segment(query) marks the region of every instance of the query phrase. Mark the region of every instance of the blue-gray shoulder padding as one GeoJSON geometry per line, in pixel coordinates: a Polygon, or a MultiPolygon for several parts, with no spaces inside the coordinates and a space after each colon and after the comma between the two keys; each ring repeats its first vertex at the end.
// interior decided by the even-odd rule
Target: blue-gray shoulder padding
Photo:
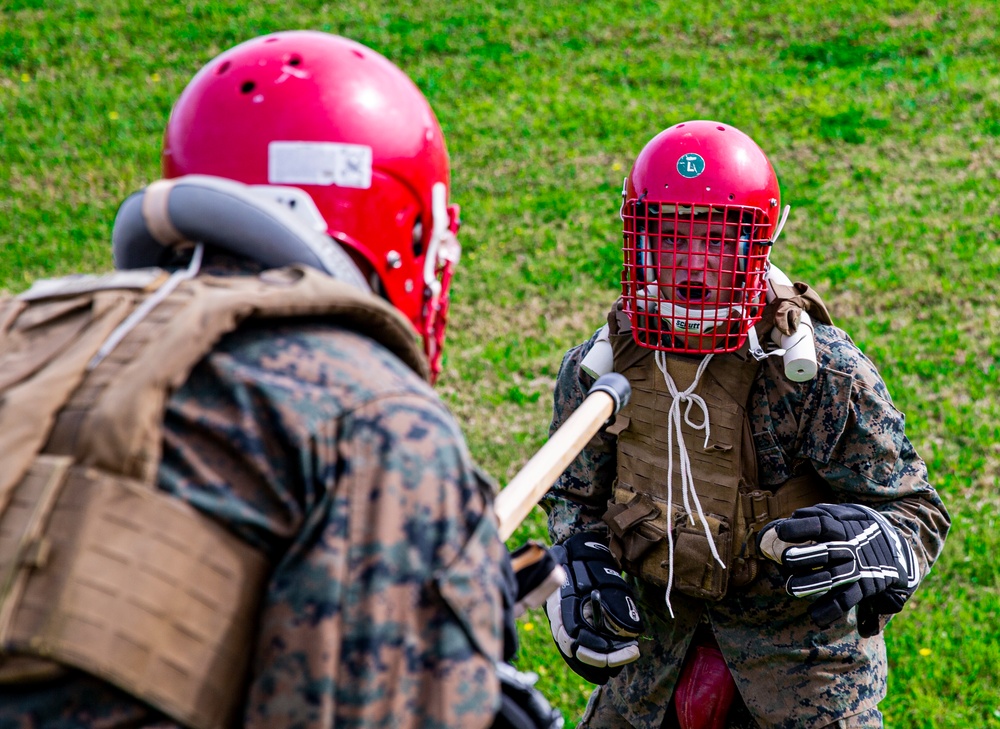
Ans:
{"type": "Polygon", "coordinates": [[[159,265],[165,249],[184,241],[201,242],[259,262],[272,268],[299,263],[312,266],[342,281],[371,290],[360,270],[338,243],[280,202],[284,190],[291,205],[311,206],[314,217],[319,217],[311,198],[299,189],[255,187],[224,178],[204,175],[189,175],[167,180],[159,180],[131,195],[120,206],[114,223],[112,243],[115,266],[120,269],[142,268],[159,265]],[[268,189],[279,192],[264,193],[268,189]]]}

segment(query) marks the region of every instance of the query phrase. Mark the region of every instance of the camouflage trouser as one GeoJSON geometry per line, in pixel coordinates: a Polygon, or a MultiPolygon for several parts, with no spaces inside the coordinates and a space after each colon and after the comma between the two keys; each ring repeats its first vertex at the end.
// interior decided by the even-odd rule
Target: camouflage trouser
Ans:
{"type": "MultiPolygon", "coordinates": [[[[591,696],[583,716],[577,725],[578,729],[635,729],[635,727],[618,714],[611,701],[601,699],[606,692],[603,687],[597,687],[591,696]]],[[[852,716],[843,718],[827,725],[822,729],[883,729],[882,714],[875,707],[852,716]]],[[[738,696],[737,704],[730,713],[725,729],[758,729],[759,725],[750,717],[738,696]]],[[[662,729],[680,729],[672,705],[663,722],[662,729]]]]}

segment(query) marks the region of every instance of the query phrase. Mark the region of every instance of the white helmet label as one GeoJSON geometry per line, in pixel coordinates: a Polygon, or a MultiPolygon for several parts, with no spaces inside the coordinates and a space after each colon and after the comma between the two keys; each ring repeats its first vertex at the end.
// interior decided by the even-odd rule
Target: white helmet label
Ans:
{"type": "Polygon", "coordinates": [[[699,154],[693,153],[688,153],[681,156],[677,162],[677,172],[686,178],[695,178],[704,172],[705,168],[705,161],[699,154]]]}
{"type": "Polygon", "coordinates": [[[371,187],[373,156],[371,146],[320,142],[274,141],[268,144],[268,183],[275,185],[306,185],[335,186],[348,188],[367,189],[371,187]]]}

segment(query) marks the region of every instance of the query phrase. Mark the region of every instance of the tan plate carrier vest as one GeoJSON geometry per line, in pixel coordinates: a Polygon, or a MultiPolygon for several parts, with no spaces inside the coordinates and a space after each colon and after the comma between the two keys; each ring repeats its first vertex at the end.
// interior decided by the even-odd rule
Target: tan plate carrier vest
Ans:
{"type": "Polygon", "coordinates": [[[161,455],[162,421],[166,400],[219,339],[249,317],[317,317],[360,331],[385,345],[426,379],[426,363],[409,324],[391,305],[305,266],[266,271],[258,277],[198,277],[184,282],[148,314],[96,367],[87,366],[108,337],[169,275],[158,268],[48,281],[15,298],[0,300],[0,682],[31,681],[59,675],[68,665],[104,679],[186,725],[200,729],[230,727],[241,713],[259,603],[270,571],[264,555],[188,505],[157,490],[155,481],[161,455]]]}
{"type": "MultiPolygon", "coordinates": [[[[746,586],[756,578],[759,568],[755,537],[760,528],[773,519],[789,516],[795,509],[831,500],[831,490],[816,472],[793,478],[774,490],[759,490],[756,453],[746,407],[760,363],[748,355],[746,345],[735,353],[713,356],[694,393],[703,397],[709,411],[710,441],[704,448],[705,434],[681,422],[695,488],[717,551],[726,565],[724,570],[713,558],[704,527],[695,513],[692,524],[683,506],[679,457],[675,440],[672,507],[667,511],[668,415],[673,399],[650,349],[641,348],[633,342],[631,331],[618,332],[620,321],[613,310],[609,318],[616,370],[627,376],[632,386],[631,398],[607,432],[617,435],[617,478],[605,517],[611,533],[611,549],[625,570],[658,585],[667,586],[670,549],[665,530],[672,529],[674,542],[674,588],[697,599],[720,600],[729,590],[746,586]]],[[[666,368],[681,392],[693,381],[701,359],[667,354],[666,368]]],[[[777,302],[765,318],[772,323],[777,302]]],[[[700,410],[694,409],[691,420],[698,423],[700,410]]],[[[824,306],[819,320],[830,321],[824,306]]]]}

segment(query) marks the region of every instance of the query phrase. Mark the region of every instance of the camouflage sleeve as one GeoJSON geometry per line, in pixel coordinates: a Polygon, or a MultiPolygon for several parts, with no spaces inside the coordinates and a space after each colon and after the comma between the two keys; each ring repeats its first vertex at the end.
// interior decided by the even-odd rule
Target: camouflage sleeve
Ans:
{"type": "Polygon", "coordinates": [[[500,542],[455,425],[440,408],[417,396],[396,396],[370,403],[342,418],[333,448],[343,468],[335,490],[317,506],[276,569],[263,611],[257,667],[249,703],[247,726],[329,726],[326,717],[334,716],[337,727],[401,726],[489,726],[499,698],[492,662],[501,658],[500,542]]]}
{"type": "MultiPolygon", "coordinates": [[[[576,532],[589,530],[608,532],[602,518],[609,500],[616,471],[616,438],[601,431],[588,444],[555,483],[541,503],[548,516],[549,537],[555,543],[560,543],[576,532]]],[[[554,390],[553,418],[550,427],[550,434],[556,431],[582,402],[594,380],[580,369],[580,363],[593,346],[596,334],[590,340],[568,351],[563,359],[554,390]]]]}
{"type": "Polygon", "coordinates": [[[930,485],[926,467],[905,434],[904,415],[895,408],[885,384],[872,362],[860,351],[847,334],[833,326],[817,325],[816,336],[820,370],[816,378],[790,398],[798,399],[797,431],[794,437],[798,457],[808,459],[844,502],[863,503],[881,510],[909,541],[917,554],[923,578],[939,555],[950,526],[950,517],[936,490],[930,485]]]}
{"type": "Polygon", "coordinates": [[[477,477],[461,433],[444,406],[401,362],[363,336],[320,326],[231,334],[171,400],[160,484],[271,554],[276,563],[260,611],[260,630],[244,719],[245,727],[489,727],[499,703],[499,685],[493,665],[502,655],[502,561],[506,556],[490,507],[490,494],[477,477]]]}

